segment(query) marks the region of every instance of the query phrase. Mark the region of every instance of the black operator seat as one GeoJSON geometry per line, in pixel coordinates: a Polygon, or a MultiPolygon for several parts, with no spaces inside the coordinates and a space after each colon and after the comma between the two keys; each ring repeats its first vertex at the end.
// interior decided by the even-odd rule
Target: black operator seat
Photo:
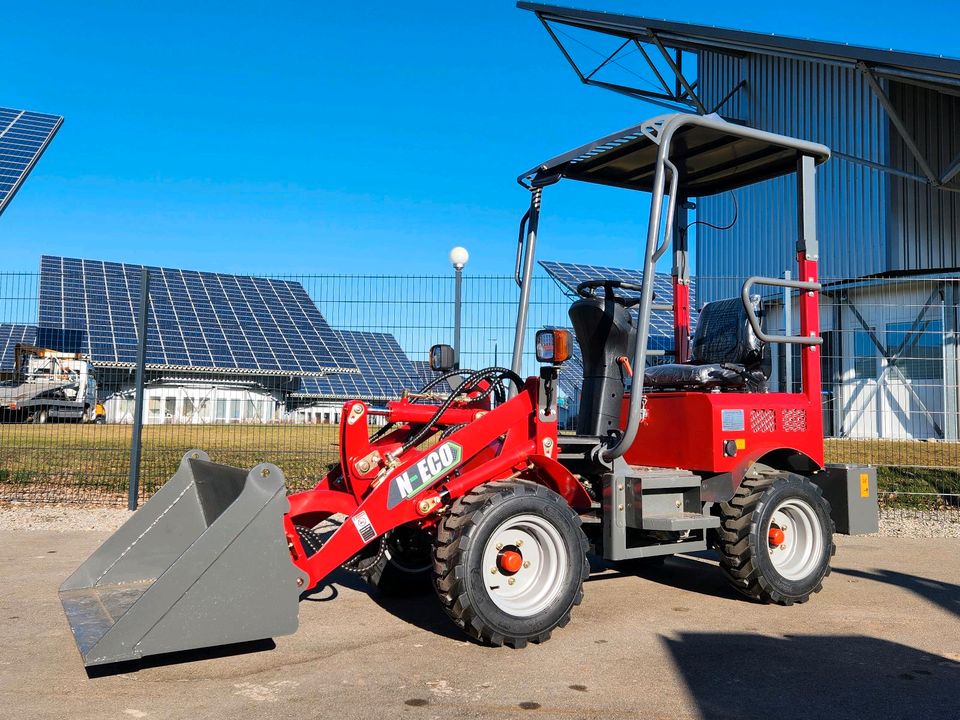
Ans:
{"type": "MultiPolygon", "coordinates": [[[[737,297],[707,303],[700,312],[696,330],[691,342],[691,362],[682,364],[678,363],[650,366],[644,373],[644,386],[655,389],[708,389],[762,391],[766,389],[767,371],[764,365],[764,343],[758,338],[749,322],[741,299],[737,297]]],[[[754,311],[762,318],[760,296],[752,296],[754,311]]]]}

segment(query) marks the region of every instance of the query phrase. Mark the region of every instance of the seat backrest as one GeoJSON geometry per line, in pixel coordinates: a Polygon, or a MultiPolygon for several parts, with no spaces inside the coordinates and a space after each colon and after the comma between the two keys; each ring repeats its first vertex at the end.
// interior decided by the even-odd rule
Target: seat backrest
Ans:
{"type": "MultiPolygon", "coordinates": [[[[747,318],[747,314],[741,299],[737,297],[707,303],[700,312],[696,330],[691,343],[692,364],[732,363],[741,364],[748,368],[759,365],[763,356],[763,343],[756,335],[747,318]]],[[[762,318],[760,296],[753,296],[754,311],[762,318]]]]}

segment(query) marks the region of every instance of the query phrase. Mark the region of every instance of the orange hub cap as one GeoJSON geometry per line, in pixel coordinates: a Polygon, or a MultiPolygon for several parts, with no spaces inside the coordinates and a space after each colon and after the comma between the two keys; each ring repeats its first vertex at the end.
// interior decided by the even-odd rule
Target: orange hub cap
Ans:
{"type": "Polygon", "coordinates": [[[782,529],[773,525],[769,531],[768,539],[771,546],[774,547],[780,546],[785,540],[785,535],[782,529]]]}
{"type": "Polygon", "coordinates": [[[498,563],[500,570],[507,574],[513,574],[521,569],[523,562],[522,555],[518,552],[510,550],[504,550],[499,554],[498,563]]]}

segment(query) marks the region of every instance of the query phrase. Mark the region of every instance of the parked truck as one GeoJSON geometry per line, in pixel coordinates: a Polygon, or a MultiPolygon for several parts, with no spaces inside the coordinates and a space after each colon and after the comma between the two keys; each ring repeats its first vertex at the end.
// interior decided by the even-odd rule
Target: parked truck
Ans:
{"type": "Polygon", "coordinates": [[[104,407],[98,401],[97,383],[92,362],[87,356],[77,353],[68,353],[19,343],[15,349],[14,379],[0,384],[0,422],[21,422],[44,423],[55,421],[93,422],[102,423],[105,419],[104,407]]]}

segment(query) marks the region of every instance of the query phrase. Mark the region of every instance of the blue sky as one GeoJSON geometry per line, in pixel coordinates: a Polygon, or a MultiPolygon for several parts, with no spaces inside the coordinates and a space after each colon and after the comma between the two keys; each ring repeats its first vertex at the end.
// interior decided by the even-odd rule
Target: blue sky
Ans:
{"type": "MultiPolygon", "coordinates": [[[[5,9],[0,41],[7,59],[0,80],[0,105],[65,115],[63,128],[0,221],[0,270],[34,271],[43,253],[231,272],[275,274],[325,273],[436,274],[448,272],[447,250],[464,243],[473,255],[467,272],[503,275],[512,271],[516,224],[528,200],[514,178],[540,160],[662,111],[605,91],[581,86],[534,17],[507,2],[317,3],[269,2],[191,3],[69,2],[19,3],[5,9]]],[[[814,0],[790,8],[771,2],[716,3],[693,0],[677,5],[571,0],[564,4],[851,43],[960,56],[955,1],[902,2],[814,0]]],[[[584,186],[560,186],[545,197],[540,258],[636,267],[646,208],[640,195],[584,186]]]]}

